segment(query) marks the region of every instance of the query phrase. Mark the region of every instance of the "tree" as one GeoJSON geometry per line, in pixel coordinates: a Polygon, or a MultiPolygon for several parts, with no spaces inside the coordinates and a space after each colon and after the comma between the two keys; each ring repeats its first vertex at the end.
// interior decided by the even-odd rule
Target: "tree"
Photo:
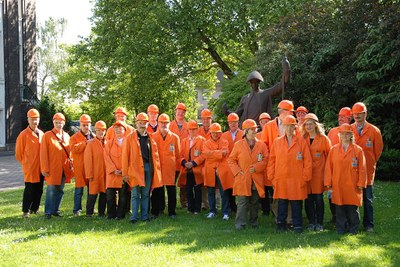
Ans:
{"type": "Polygon", "coordinates": [[[64,18],[56,19],[52,17],[45,21],[44,25],[38,25],[37,33],[38,37],[37,55],[38,71],[38,86],[40,90],[40,98],[42,98],[49,93],[49,83],[56,78],[57,74],[63,72],[65,65],[65,58],[66,54],[59,44],[59,40],[62,36],[67,22],[64,18]]]}

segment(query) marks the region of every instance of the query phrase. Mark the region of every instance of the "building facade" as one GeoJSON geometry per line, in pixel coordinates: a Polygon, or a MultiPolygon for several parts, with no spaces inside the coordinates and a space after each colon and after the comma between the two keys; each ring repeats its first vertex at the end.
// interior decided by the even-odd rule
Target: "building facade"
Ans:
{"type": "Polygon", "coordinates": [[[26,113],[29,108],[37,105],[37,67],[35,50],[36,48],[36,0],[0,0],[1,15],[0,24],[0,149],[5,150],[10,150],[14,149],[14,145],[17,137],[21,130],[27,126],[26,113]]]}

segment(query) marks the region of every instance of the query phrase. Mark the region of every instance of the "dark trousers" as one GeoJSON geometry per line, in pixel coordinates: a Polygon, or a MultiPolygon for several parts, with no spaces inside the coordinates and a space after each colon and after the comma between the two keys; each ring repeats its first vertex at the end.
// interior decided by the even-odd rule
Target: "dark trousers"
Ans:
{"type": "Polygon", "coordinates": [[[25,182],[25,186],[23,194],[22,212],[26,213],[30,211],[33,212],[37,212],[39,208],[43,191],[43,184],[44,178],[41,174],[40,177],[40,182],[36,183],[33,183],[25,182]]]}
{"type": "Polygon", "coordinates": [[[98,215],[100,216],[104,216],[105,214],[107,200],[106,195],[106,193],[101,192],[98,194],[92,194],[88,194],[86,209],[86,214],[89,215],[93,215],[94,211],[94,207],[97,199],[97,197],[99,194],[98,207],[98,215]]]}
{"type": "Polygon", "coordinates": [[[286,228],[286,221],[288,214],[288,206],[290,202],[292,213],[292,220],[294,229],[302,229],[302,200],[294,200],[282,199],[278,199],[278,211],[277,222],[278,226],[280,226],[284,228],[286,228]]]}
{"type": "Polygon", "coordinates": [[[194,174],[192,172],[188,172],[187,175],[186,186],[185,186],[187,201],[188,207],[188,211],[193,213],[195,212],[199,213],[201,209],[201,204],[202,194],[201,190],[202,184],[197,185],[196,183],[194,174]]]}
{"type": "Polygon", "coordinates": [[[107,204],[107,217],[110,219],[117,218],[121,219],[125,217],[126,199],[126,194],[128,190],[128,184],[124,182],[122,188],[108,188],[106,192],[107,204]],[[118,199],[118,204],[117,202],[118,199]]]}
{"type": "Polygon", "coordinates": [[[320,194],[308,194],[308,198],[305,201],[305,209],[306,213],[309,223],[314,225],[317,224],[323,225],[324,211],[324,204],[323,195],[322,193],[320,194]]]}
{"type": "Polygon", "coordinates": [[[265,191],[265,198],[260,198],[261,203],[261,207],[263,214],[265,214],[269,215],[271,211],[271,207],[273,200],[273,187],[271,186],[266,186],[264,187],[265,191]]]}
{"type": "Polygon", "coordinates": [[[233,195],[233,189],[231,188],[224,190],[224,194],[226,194],[228,198],[230,210],[230,212],[232,212],[236,213],[237,211],[236,197],[234,196],[233,195]]]}
{"type": "Polygon", "coordinates": [[[152,192],[151,193],[151,214],[155,216],[158,216],[161,211],[163,206],[165,207],[165,198],[164,187],[157,187],[159,188],[154,188],[152,192]]]}
{"type": "Polygon", "coordinates": [[[337,233],[342,234],[346,233],[348,232],[352,234],[356,234],[358,231],[360,223],[360,218],[359,209],[357,206],[353,205],[336,205],[336,225],[337,233]]]}
{"type": "Polygon", "coordinates": [[[364,209],[363,220],[363,225],[365,229],[372,228],[374,227],[373,207],[373,189],[372,185],[368,185],[367,187],[363,189],[363,205],[364,209]]]}

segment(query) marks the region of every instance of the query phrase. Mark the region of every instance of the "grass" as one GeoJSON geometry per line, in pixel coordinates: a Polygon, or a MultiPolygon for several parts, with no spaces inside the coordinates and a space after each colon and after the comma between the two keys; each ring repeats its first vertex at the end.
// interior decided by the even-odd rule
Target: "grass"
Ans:
{"type": "MultiPolygon", "coordinates": [[[[306,231],[299,235],[292,232],[276,233],[272,217],[260,217],[260,228],[235,231],[233,219],[223,222],[221,216],[211,220],[205,218],[205,214],[195,215],[187,214],[185,210],[178,209],[178,215],[175,220],[165,216],[147,223],[141,222],[131,225],[128,218],[121,221],[111,221],[101,218],[72,217],[73,185],[67,185],[61,207],[64,217],[45,220],[43,216],[33,215],[28,219],[22,219],[21,205],[22,189],[0,192],[0,266],[124,266],[128,265],[147,266],[362,266],[400,266],[400,215],[399,211],[400,197],[400,184],[391,182],[377,182],[374,189],[375,197],[375,233],[369,234],[362,232],[355,236],[346,235],[338,236],[330,223],[325,224],[326,230],[318,233],[306,231]]],[[[325,220],[330,221],[330,212],[326,205],[325,220]]]]}

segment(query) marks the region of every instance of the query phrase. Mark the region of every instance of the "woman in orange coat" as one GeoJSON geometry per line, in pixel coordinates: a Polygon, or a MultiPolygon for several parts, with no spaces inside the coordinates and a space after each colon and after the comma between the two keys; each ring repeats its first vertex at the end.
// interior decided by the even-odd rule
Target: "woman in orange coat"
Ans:
{"type": "Polygon", "coordinates": [[[255,121],[250,119],[243,121],[242,128],[244,131],[244,138],[236,143],[228,159],[229,166],[235,177],[233,189],[233,194],[238,196],[238,203],[235,221],[235,226],[237,230],[245,229],[247,218],[247,213],[250,212],[250,223],[253,228],[258,227],[258,206],[259,198],[265,198],[264,183],[264,172],[267,165],[268,157],[268,151],[265,143],[256,139],[257,129],[257,125],[255,121]]]}
{"type": "Polygon", "coordinates": [[[222,200],[222,208],[223,220],[229,220],[229,205],[228,196],[225,192],[225,189],[231,188],[233,180],[229,179],[228,172],[230,172],[227,162],[228,150],[228,141],[221,138],[222,132],[221,126],[217,123],[213,123],[210,127],[211,138],[204,143],[203,150],[203,154],[205,159],[204,170],[204,186],[207,187],[208,195],[208,200],[210,207],[210,212],[206,218],[214,218],[216,215],[216,201],[215,194],[216,188],[218,185],[222,200]]]}
{"type": "Polygon", "coordinates": [[[47,185],[45,207],[45,215],[47,219],[50,219],[52,215],[60,217],[62,216],[59,209],[62,199],[64,193],[63,190],[65,182],[69,182],[73,176],[72,162],[69,157],[70,151],[69,144],[70,136],[62,130],[65,124],[65,116],[61,113],[56,113],[53,117],[53,122],[54,128],[44,134],[40,148],[40,156],[41,172],[45,179],[47,185]]]}
{"type": "Polygon", "coordinates": [[[309,145],[312,157],[312,178],[308,183],[308,196],[305,202],[305,208],[309,223],[309,230],[323,231],[324,205],[323,195],[324,191],[324,182],[325,162],[331,146],[330,141],[324,133],[323,125],[319,123],[318,117],[312,113],[308,113],[304,118],[304,123],[300,126],[304,138],[309,145]]]}
{"type": "Polygon", "coordinates": [[[196,121],[190,120],[187,125],[189,136],[181,141],[181,171],[179,181],[179,186],[185,186],[186,195],[188,204],[188,211],[194,214],[198,214],[201,209],[201,188],[203,185],[203,166],[204,158],[202,154],[203,144],[205,142],[205,138],[199,135],[198,134],[198,125],[196,121]]]}
{"type": "Polygon", "coordinates": [[[292,211],[292,216],[294,231],[298,233],[302,232],[302,201],[307,198],[307,182],[311,180],[312,176],[312,162],[310,150],[308,145],[301,136],[296,135],[295,131],[297,123],[295,118],[291,115],[287,115],[283,121],[285,134],[274,140],[270,154],[270,158],[268,164],[268,179],[271,180],[274,187],[274,199],[278,199],[277,231],[282,231],[286,230],[286,221],[288,213],[288,204],[290,203],[292,211]]]}
{"type": "Polygon", "coordinates": [[[331,148],[326,162],[324,183],[327,188],[332,190],[332,201],[336,206],[336,228],[338,233],[341,234],[348,232],[355,235],[358,231],[360,220],[359,208],[362,204],[363,190],[367,185],[366,161],[362,148],[354,143],[354,136],[352,128],[349,124],[342,124],[339,129],[340,142],[331,148]]]}
{"type": "MultiPolygon", "coordinates": [[[[169,130],[170,117],[166,114],[161,114],[158,118],[158,129],[152,136],[157,145],[158,148],[161,166],[162,183],[167,188],[168,202],[168,215],[172,218],[176,217],[176,204],[177,200],[176,195],[176,169],[172,166],[176,166],[180,159],[180,140],[178,136],[169,130]]],[[[164,187],[154,188],[151,196],[152,208],[151,213],[156,216],[165,208],[165,196],[164,187]]]]}
{"type": "Polygon", "coordinates": [[[24,189],[22,205],[23,217],[26,218],[32,213],[37,214],[40,204],[41,197],[43,193],[43,177],[40,172],[40,146],[43,136],[43,132],[38,127],[40,119],[40,113],[35,109],[30,109],[27,113],[28,123],[28,127],[20,133],[16,141],[15,156],[17,160],[21,163],[24,176],[25,187],[24,189]]]}
{"type": "Polygon", "coordinates": [[[106,142],[105,139],[106,125],[104,121],[97,121],[95,124],[95,133],[96,137],[88,142],[84,153],[84,157],[85,175],[89,182],[89,192],[87,200],[86,210],[86,214],[88,217],[92,217],[94,212],[94,207],[99,194],[98,207],[98,216],[101,217],[105,216],[106,202],[106,189],[105,185],[106,177],[106,169],[104,159],[104,147],[106,142]]]}
{"type": "Polygon", "coordinates": [[[112,129],[115,133],[114,138],[106,143],[104,150],[104,156],[106,171],[106,187],[107,209],[107,219],[123,219],[125,216],[126,198],[129,187],[128,184],[122,181],[122,146],[125,136],[126,126],[125,122],[121,121],[116,121],[113,125],[112,129]]]}

